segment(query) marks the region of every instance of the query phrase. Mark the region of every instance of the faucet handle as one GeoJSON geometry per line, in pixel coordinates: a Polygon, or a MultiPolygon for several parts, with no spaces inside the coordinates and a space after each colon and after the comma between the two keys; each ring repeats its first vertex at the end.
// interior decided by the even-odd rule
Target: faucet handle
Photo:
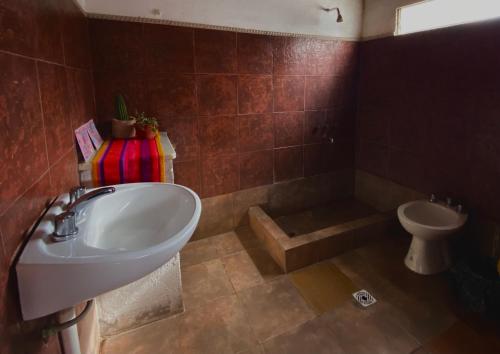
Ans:
{"type": "Polygon", "coordinates": [[[454,203],[453,199],[451,197],[447,197],[446,200],[446,204],[448,207],[452,207],[454,203]]]}
{"type": "Polygon", "coordinates": [[[71,188],[69,193],[70,197],[70,204],[74,202],[84,194],[86,193],[86,187],[82,186],[78,186],[71,188]]]}
{"type": "Polygon", "coordinates": [[[433,203],[437,202],[437,198],[435,194],[434,193],[430,195],[429,201],[432,203],[433,203]]]}
{"type": "Polygon", "coordinates": [[[76,226],[75,213],[71,211],[67,211],[60,214],[55,217],[55,230],[52,235],[52,239],[57,242],[69,240],[75,238],[78,232],[78,228],[76,226]]]}

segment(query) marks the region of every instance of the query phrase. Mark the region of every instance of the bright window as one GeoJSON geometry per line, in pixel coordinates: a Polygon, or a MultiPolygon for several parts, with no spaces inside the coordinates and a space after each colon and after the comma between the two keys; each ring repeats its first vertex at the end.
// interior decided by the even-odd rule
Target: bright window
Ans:
{"type": "Polygon", "coordinates": [[[467,23],[500,17],[500,0],[428,0],[398,8],[396,15],[396,27],[395,34],[399,35],[467,23]]]}

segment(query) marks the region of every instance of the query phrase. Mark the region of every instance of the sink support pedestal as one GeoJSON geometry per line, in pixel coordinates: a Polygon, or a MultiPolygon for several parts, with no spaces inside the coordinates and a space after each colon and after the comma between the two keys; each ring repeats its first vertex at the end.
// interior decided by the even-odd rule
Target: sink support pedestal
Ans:
{"type": "Polygon", "coordinates": [[[411,244],[405,260],[405,265],[411,270],[417,273],[427,275],[439,273],[448,269],[451,265],[451,258],[447,241],[440,240],[434,241],[423,240],[423,239],[413,236],[411,244]]]}

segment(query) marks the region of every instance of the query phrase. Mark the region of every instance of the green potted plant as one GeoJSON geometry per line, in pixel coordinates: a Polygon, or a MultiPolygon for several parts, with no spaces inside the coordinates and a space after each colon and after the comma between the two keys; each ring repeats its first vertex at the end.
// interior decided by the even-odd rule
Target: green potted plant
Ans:
{"type": "Polygon", "coordinates": [[[143,112],[134,117],[136,122],[135,124],[136,128],[137,137],[145,139],[153,139],[157,135],[159,126],[157,119],[153,117],[147,117],[144,112],[143,112]]]}
{"type": "Polygon", "coordinates": [[[135,128],[135,121],[134,117],[128,115],[126,104],[123,95],[117,95],[115,99],[116,117],[112,121],[112,135],[114,138],[125,139],[134,137],[136,133],[135,128]]]}

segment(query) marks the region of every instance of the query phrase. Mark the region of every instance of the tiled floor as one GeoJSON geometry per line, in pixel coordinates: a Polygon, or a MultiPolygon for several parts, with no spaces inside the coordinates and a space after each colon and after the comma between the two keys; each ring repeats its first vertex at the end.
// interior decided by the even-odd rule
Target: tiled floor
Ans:
{"type": "Polygon", "coordinates": [[[463,315],[452,303],[444,277],[440,276],[426,277],[417,275],[404,268],[403,259],[410,240],[403,236],[388,237],[385,241],[370,245],[287,275],[283,274],[247,227],[235,231],[188,244],[180,255],[186,312],[108,339],[103,343],[102,354],[138,354],[190,353],[219,354],[228,353],[261,354],[265,353],[302,354],[340,353],[345,354],[406,354],[465,354],[500,353],[500,339],[494,329],[463,315]],[[379,301],[367,309],[359,308],[347,294],[361,288],[369,290],[379,301]]]}

